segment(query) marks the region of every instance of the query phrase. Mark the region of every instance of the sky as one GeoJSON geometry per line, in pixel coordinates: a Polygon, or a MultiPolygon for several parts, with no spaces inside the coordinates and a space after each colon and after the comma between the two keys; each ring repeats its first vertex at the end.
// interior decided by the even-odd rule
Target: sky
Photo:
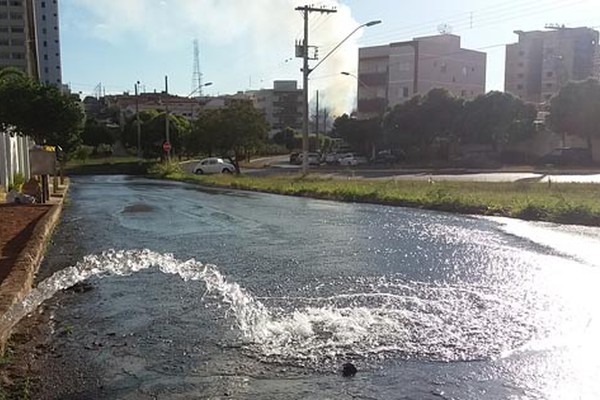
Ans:
{"type": "Polygon", "coordinates": [[[323,57],[358,26],[369,21],[382,20],[381,24],[359,30],[312,72],[309,87],[312,100],[319,89],[321,104],[329,108],[335,116],[355,108],[357,81],[351,76],[341,75],[342,71],[356,73],[359,47],[409,40],[415,37],[437,34],[441,27],[462,37],[462,47],[484,51],[488,54],[486,90],[503,90],[505,45],[517,41],[515,30],[539,30],[551,23],[570,27],[585,26],[600,28],[600,0],[423,0],[419,1],[381,0],[334,0],[305,2],[296,0],[59,0],[63,75],[63,80],[75,92],[90,95],[100,83],[107,94],[133,92],[135,81],[140,81],[142,89],[149,92],[164,90],[165,75],[169,77],[169,92],[187,97],[193,90],[194,40],[198,40],[203,83],[213,83],[203,89],[205,95],[233,94],[239,91],[272,88],[274,80],[297,80],[301,86],[301,58],[295,58],[294,44],[303,37],[303,16],[294,8],[307,4],[336,9],[335,13],[310,15],[309,45],[318,46],[319,56],[323,57]]]}

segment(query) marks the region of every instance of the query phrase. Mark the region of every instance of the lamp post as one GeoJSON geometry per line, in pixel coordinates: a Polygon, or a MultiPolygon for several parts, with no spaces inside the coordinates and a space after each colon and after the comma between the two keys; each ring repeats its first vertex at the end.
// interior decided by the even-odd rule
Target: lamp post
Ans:
{"type": "Polygon", "coordinates": [[[135,84],[136,109],[136,118],[137,140],[137,157],[140,158],[142,157],[141,142],[141,127],[139,113],[139,89],[140,81],[137,81],[135,84]]]}
{"type": "Polygon", "coordinates": [[[304,108],[303,131],[303,138],[302,136],[303,148],[302,173],[305,174],[308,172],[308,160],[309,138],[309,119],[308,90],[308,82],[310,73],[314,71],[317,68],[346,41],[359,30],[364,27],[370,27],[381,23],[380,19],[372,21],[360,25],[351,32],[330,51],[312,68],[309,67],[308,42],[308,25],[307,20],[305,18],[303,50],[303,66],[302,70],[303,74],[303,94],[304,108]]]}
{"type": "Polygon", "coordinates": [[[192,97],[192,95],[198,92],[204,87],[210,86],[213,85],[213,82],[207,82],[198,87],[187,96],[188,98],[191,97],[192,97]]]}

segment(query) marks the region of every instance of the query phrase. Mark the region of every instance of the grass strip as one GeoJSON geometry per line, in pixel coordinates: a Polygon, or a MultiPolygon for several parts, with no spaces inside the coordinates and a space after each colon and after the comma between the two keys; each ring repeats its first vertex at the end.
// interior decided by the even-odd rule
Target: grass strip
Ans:
{"type": "Polygon", "coordinates": [[[165,179],[196,183],[208,186],[256,191],[285,195],[302,196],[323,199],[411,207],[466,214],[501,216],[540,221],[593,226],[600,226],[600,185],[575,183],[542,183],[535,181],[505,182],[467,182],[447,181],[397,180],[345,179],[293,175],[262,177],[256,177],[244,175],[218,175],[198,176],[182,172],[177,168],[168,168],[162,171],[151,169],[152,176],[165,179]]]}

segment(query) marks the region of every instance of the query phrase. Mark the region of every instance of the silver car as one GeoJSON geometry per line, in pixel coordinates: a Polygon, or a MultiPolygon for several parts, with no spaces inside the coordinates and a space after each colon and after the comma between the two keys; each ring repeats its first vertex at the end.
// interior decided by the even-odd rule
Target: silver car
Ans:
{"type": "Polygon", "coordinates": [[[235,167],[231,164],[227,162],[220,158],[211,157],[201,160],[194,168],[194,174],[206,174],[227,173],[231,173],[235,172],[235,167]]]}

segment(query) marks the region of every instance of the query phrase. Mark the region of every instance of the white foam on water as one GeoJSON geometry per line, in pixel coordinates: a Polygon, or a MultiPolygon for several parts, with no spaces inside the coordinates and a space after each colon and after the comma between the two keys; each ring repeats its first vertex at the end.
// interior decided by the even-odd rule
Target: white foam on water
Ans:
{"type": "Polygon", "coordinates": [[[207,291],[225,305],[226,314],[233,317],[233,322],[247,348],[255,354],[268,360],[285,361],[321,361],[351,355],[359,357],[380,357],[388,355],[441,360],[463,360],[489,358],[521,345],[531,338],[535,322],[533,316],[535,312],[525,304],[506,302],[504,297],[495,295],[493,291],[483,292],[481,288],[401,282],[391,283],[377,277],[377,285],[370,285],[372,292],[341,294],[331,297],[264,298],[260,302],[236,283],[228,282],[216,266],[202,263],[195,260],[179,261],[171,254],[162,254],[148,250],[112,251],[87,256],[74,266],[60,271],[42,282],[21,302],[0,318],[0,327],[13,327],[18,321],[56,293],[92,277],[125,276],[154,267],[166,274],[178,275],[185,281],[203,281],[207,291]],[[266,307],[271,302],[285,302],[286,308],[266,307]]]}

